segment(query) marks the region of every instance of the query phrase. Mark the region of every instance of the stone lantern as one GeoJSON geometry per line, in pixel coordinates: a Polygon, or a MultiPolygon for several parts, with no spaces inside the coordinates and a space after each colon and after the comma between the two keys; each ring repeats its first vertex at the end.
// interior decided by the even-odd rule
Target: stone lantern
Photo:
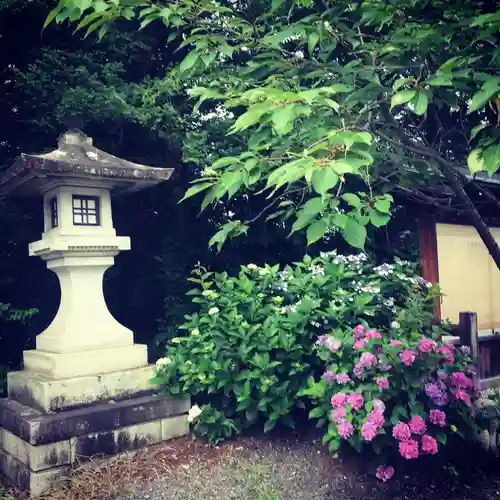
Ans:
{"type": "Polygon", "coordinates": [[[140,165],[116,157],[94,147],[91,139],[79,131],[69,131],[62,136],[55,151],[39,155],[22,154],[12,166],[0,175],[0,193],[16,196],[39,196],[43,197],[44,231],[41,239],[29,245],[29,255],[41,257],[58,277],[61,289],[61,302],[56,316],[48,328],[37,336],[36,349],[23,352],[24,371],[8,373],[8,398],[0,401],[0,472],[14,485],[38,494],[56,478],[64,475],[77,460],[97,454],[113,455],[163,441],[187,433],[188,399],[173,399],[157,395],[150,381],[155,371],[147,363],[147,347],[133,343],[133,333],[115,320],[107,308],[102,289],[104,272],[114,264],[114,257],[121,251],[130,249],[130,238],[116,235],[112,222],[111,195],[121,195],[148,187],[169,179],[174,170],[140,165]]]}

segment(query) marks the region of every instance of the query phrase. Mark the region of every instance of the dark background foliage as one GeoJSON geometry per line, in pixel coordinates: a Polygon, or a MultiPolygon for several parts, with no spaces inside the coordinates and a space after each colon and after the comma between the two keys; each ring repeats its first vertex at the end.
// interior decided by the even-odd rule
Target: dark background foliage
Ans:
{"type": "MultiPolygon", "coordinates": [[[[133,25],[119,26],[99,44],[94,37],[75,36],[67,26],[51,26],[42,32],[43,21],[52,2],[48,0],[1,0],[0,8],[0,171],[8,167],[20,152],[36,153],[56,148],[58,136],[68,128],[77,127],[93,138],[96,146],[121,157],[149,165],[173,167],[177,170],[172,180],[154,188],[114,201],[114,221],[118,234],[132,237],[132,250],[118,256],[114,267],[106,274],[104,288],[109,307],[117,319],[135,331],[137,341],[149,344],[151,356],[156,358],[164,341],[172,336],[191,306],[184,294],[188,289],[187,276],[197,261],[213,269],[223,268],[232,273],[242,263],[272,263],[297,261],[307,249],[302,235],[287,238],[289,228],[282,224],[271,225],[263,220],[252,226],[248,236],[227,243],[220,254],[208,250],[207,243],[219,224],[236,212],[251,218],[266,206],[266,199],[240,197],[200,215],[198,199],[178,204],[189,182],[199,171],[189,159],[191,149],[217,145],[218,124],[206,125],[201,134],[193,134],[188,105],[181,85],[164,77],[167,68],[179,57],[166,49],[166,30],[155,24],[137,34],[133,25]]],[[[14,369],[20,365],[22,349],[34,347],[34,337],[48,325],[56,313],[59,301],[59,287],[55,275],[47,271],[43,260],[28,257],[27,244],[39,238],[42,230],[40,199],[12,199],[0,197],[0,301],[18,307],[39,309],[39,313],[24,322],[0,321],[0,364],[14,369]]],[[[390,225],[371,237],[368,249],[376,253],[378,260],[386,260],[398,252],[402,258],[417,257],[413,207],[399,208],[390,225]]],[[[333,234],[318,248],[348,250],[333,234]]]]}

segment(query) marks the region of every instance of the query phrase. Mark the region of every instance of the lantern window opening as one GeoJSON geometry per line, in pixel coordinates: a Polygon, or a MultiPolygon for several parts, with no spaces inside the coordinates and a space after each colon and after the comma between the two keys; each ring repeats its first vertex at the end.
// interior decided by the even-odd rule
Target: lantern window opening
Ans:
{"type": "Polygon", "coordinates": [[[73,224],[77,226],[100,226],[100,214],[99,197],[93,196],[73,195],[72,199],[73,217],[73,224]]]}
{"type": "Polygon", "coordinates": [[[49,203],[51,228],[54,228],[58,226],[58,210],[57,197],[54,197],[50,199],[49,203]]]}

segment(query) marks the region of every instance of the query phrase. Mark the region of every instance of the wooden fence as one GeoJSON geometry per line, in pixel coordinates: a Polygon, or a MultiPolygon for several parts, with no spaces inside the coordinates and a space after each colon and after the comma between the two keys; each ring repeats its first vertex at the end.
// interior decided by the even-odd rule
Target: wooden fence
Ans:
{"type": "MultiPolygon", "coordinates": [[[[459,316],[459,324],[454,326],[452,332],[453,336],[458,337],[460,345],[470,346],[473,363],[476,367],[477,379],[478,384],[481,389],[485,389],[500,386],[500,334],[482,335],[478,335],[478,329],[477,314],[472,312],[462,312],[459,316]]],[[[458,340],[450,340],[450,343],[458,343],[458,340]]]]}

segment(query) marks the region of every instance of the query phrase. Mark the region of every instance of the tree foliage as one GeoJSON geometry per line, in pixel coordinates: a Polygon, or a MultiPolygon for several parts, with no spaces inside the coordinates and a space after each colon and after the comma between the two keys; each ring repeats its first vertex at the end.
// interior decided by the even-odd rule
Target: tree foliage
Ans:
{"type": "MultiPolygon", "coordinates": [[[[491,252],[499,250],[483,222],[463,187],[467,163],[472,174],[484,171],[493,175],[500,166],[498,131],[500,116],[497,34],[500,21],[496,2],[389,0],[348,1],[344,0],[258,0],[151,2],[144,0],[60,0],[46,22],[77,22],[77,29],[104,37],[111,24],[124,19],[136,23],[140,30],[154,21],[164,23],[169,41],[185,55],[170,75],[184,79],[198,110],[224,109],[234,115],[227,136],[238,138],[236,151],[228,155],[224,148],[185,195],[204,193],[203,207],[238,194],[266,193],[270,201],[262,216],[293,220],[292,231],[304,229],[310,244],[332,231],[338,231],[354,247],[364,247],[368,226],[383,227],[390,218],[392,197],[389,193],[397,189],[416,194],[415,186],[438,186],[440,195],[430,199],[437,208],[452,195],[468,208],[471,219],[491,252]]],[[[221,246],[227,237],[245,233],[250,220],[233,220],[216,234],[211,243],[221,246]]],[[[417,191],[419,197],[430,198],[427,192],[417,191]]]]}

